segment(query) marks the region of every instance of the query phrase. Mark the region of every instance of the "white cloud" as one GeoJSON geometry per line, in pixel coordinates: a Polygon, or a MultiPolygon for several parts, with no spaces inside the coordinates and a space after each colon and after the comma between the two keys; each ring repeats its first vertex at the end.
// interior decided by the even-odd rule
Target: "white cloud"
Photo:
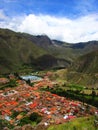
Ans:
{"type": "Polygon", "coordinates": [[[16,31],[29,33],[34,35],[38,35],[45,34],[49,36],[50,38],[64,41],[73,43],[76,42],[80,42],[92,40],[98,40],[98,17],[97,13],[95,16],[94,14],[78,18],[73,20],[71,19],[65,18],[67,17],[60,18],[47,15],[42,15],[28,14],[30,15],[26,15],[17,17],[9,18],[6,20],[2,22],[0,22],[0,27],[12,29],[12,30],[16,31]]]}

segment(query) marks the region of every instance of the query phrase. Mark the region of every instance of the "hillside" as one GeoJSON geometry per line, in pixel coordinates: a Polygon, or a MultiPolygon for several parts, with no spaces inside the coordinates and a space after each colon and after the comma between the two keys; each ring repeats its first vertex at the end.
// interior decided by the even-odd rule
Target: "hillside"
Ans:
{"type": "Polygon", "coordinates": [[[98,112],[97,108],[98,96],[97,92],[98,86],[98,41],[93,41],[85,43],[70,44],[68,43],[55,40],[52,40],[45,35],[41,36],[33,36],[28,34],[22,33],[17,33],[7,29],[0,29],[0,73],[5,75],[4,77],[1,76],[0,80],[1,84],[0,85],[1,91],[0,112],[1,110],[0,127],[1,129],[5,129],[5,126],[11,129],[15,127],[15,129],[28,129],[28,127],[31,129],[36,129],[44,128],[48,130],[60,129],[69,129],[73,130],[77,129],[82,130],[91,128],[92,130],[96,130],[94,122],[95,120],[94,114],[98,112]],[[42,78],[39,80],[31,80],[25,81],[21,79],[22,75],[30,74],[35,75],[42,78]],[[20,72],[22,73],[8,74],[4,74],[12,72],[20,72]],[[49,70],[47,71],[38,71],[40,70],[49,70]],[[62,67],[64,69],[58,69],[62,67]],[[97,107],[93,107],[93,105],[97,107]]]}
{"type": "Polygon", "coordinates": [[[69,71],[67,73],[67,80],[71,82],[84,85],[93,87],[97,88],[98,84],[98,51],[94,51],[92,52],[87,54],[80,57],[73,63],[69,69],[69,71]]]}
{"type": "Polygon", "coordinates": [[[92,87],[97,88],[98,84],[98,51],[93,51],[93,52],[86,54],[80,57],[76,60],[73,63],[70,67],[67,72],[63,72],[60,74],[65,75],[66,80],[73,83],[84,85],[90,87],[92,87]]]}
{"type": "MultiPolygon", "coordinates": [[[[6,29],[0,29],[0,73],[7,73],[20,70],[24,68],[28,68],[29,67],[35,69],[41,69],[54,67],[58,67],[60,65],[59,62],[62,59],[57,58],[49,53],[49,52],[42,47],[38,46],[35,42],[24,36],[22,35],[24,34],[17,33],[13,31],[6,29]],[[48,55],[48,58],[44,58],[47,57],[48,55]],[[49,63],[50,61],[50,64],[48,64],[49,63]],[[48,65],[47,67],[47,63],[48,65]]],[[[67,66],[65,65],[70,64],[66,62],[68,61],[64,61],[64,64],[62,65],[67,66]]],[[[41,38],[44,40],[45,42],[45,38],[41,38]]],[[[38,37],[39,36],[35,37],[38,38],[38,37]]],[[[41,41],[40,39],[39,41],[41,41]]],[[[46,43],[47,45],[47,42],[46,43]]]]}
{"type": "Polygon", "coordinates": [[[9,72],[10,70],[12,71],[18,69],[24,64],[30,64],[34,59],[35,58],[36,58],[45,54],[47,54],[46,51],[40,48],[30,41],[20,35],[19,34],[12,31],[5,29],[7,30],[2,30],[1,28],[0,33],[0,71],[3,72],[9,72]]]}
{"type": "Polygon", "coordinates": [[[90,73],[98,73],[98,50],[96,51],[94,51],[92,52],[82,56],[77,59],[72,66],[73,70],[78,71],[76,72],[90,73]]]}
{"type": "Polygon", "coordinates": [[[76,119],[70,122],[63,124],[51,126],[51,127],[47,129],[49,130],[66,130],[64,129],[71,130],[89,130],[89,129],[93,130],[97,130],[97,129],[94,124],[94,117],[87,117],[89,118],[85,117],[87,118],[83,117],[82,118],[76,119]]]}
{"type": "Polygon", "coordinates": [[[6,73],[20,71],[24,69],[28,69],[29,68],[35,70],[45,69],[62,68],[66,68],[75,60],[80,56],[88,53],[94,50],[98,49],[98,41],[89,41],[91,42],[73,44],[55,40],[51,40],[48,36],[44,35],[39,36],[34,36],[29,34],[23,33],[17,33],[13,31],[6,29],[0,29],[0,73],[6,73]]]}
{"type": "Polygon", "coordinates": [[[61,58],[66,59],[72,62],[78,58],[79,57],[86,54],[96,50],[98,50],[98,41],[92,41],[77,43],[76,44],[63,42],[55,40],[52,40],[53,46],[49,46],[48,49],[48,51],[57,57],[61,57],[59,58],[63,57],[61,58]]]}
{"type": "Polygon", "coordinates": [[[61,79],[63,81],[71,82],[72,83],[79,84],[89,87],[93,88],[91,87],[97,88],[98,84],[98,51],[94,51],[92,52],[91,52],[80,57],[75,60],[68,69],[64,69],[56,71],[53,76],[53,78],[58,80],[61,79]]]}
{"type": "Polygon", "coordinates": [[[88,53],[98,49],[98,41],[92,41],[77,43],[76,44],[64,42],[65,41],[51,40],[48,36],[44,35],[41,35],[35,36],[28,34],[24,33],[20,34],[27,39],[28,39],[32,42],[39,46],[40,47],[44,49],[49,53],[56,57],[57,58],[64,59],[62,60],[67,60],[71,62],[78,58],[80,56],[88,53]]]}

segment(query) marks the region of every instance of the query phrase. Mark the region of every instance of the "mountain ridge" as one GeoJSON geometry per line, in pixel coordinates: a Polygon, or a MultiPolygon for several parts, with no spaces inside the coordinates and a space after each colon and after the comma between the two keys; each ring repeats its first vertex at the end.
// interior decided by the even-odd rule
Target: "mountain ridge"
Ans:
{"type": "Polygon", "coordinates": [[[61,67],[65,68],[70,66],[77,58],[98,49],[98,41],[91,41],[83,43],[78,43],[74,44],[60,41],[56,40],[51,40],[48,36],[44,35],[42,35],[34,36],[29,34],[17,32],[7,29],[0,29],[0,65],[1,73],[4,72],[4,73],[7,72],[16,71],[20,68],[25,64],[26,64],[32,68],[36,69],[40,68],[42,69],[57,68],[61,67]],[[49,60],[51,61],[48,61],[49,60]]]}

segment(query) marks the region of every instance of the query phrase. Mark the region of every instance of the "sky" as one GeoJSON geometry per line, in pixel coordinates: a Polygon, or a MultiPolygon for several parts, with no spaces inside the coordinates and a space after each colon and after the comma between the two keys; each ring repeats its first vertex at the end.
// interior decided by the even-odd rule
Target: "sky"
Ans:
{"type": "Polygon", "coordinates": [[[52,39],[54,39],[71,43],[83,42],[88,41],[94,40],[98,40],[98,0],[0,0],[0,28],[7,28],[17,32],[23,32],[28,33],[34,35],[46,35],[50,37],[52,39]]]}

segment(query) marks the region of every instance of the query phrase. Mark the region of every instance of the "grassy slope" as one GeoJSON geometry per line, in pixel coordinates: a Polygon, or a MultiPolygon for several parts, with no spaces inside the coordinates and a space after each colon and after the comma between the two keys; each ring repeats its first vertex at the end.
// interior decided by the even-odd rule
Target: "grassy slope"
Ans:
{"type": "Polygon", "coordinates": [[[60,78],[64,80],[64,79],[70,82],[78,84],[84,85],[88,87],[89,86],[93,87],[97,87],[98,85],[98,51],[94,51],[92,52],[82,56],[75,61],[69,69],[70,70],[61,70],[57,72],[57,74],[59,77],[60,78]]]}
{"type": "Polygon", "coordinates": [[[89,87],[93,88],[91,87],[98,88],[98,75],[96,73],[90,74],[82,73],[74,71],[71,71],[67,69],[62,69],[60,70],[59,70],[53,73],[53,76],[52,74],[51,79],[59,81],[63,83],[66,82],[64,83],[68,82],[71,83],[78,84],[88,87],[89,87]]]}
{"type": "Polygon", "coordinates": [[[98,130],[98,127],[97,129],[94,125],[94,117],[84,117],[76,119],[75,119],[71,121],[64,124],[51,126],[47,129],[49,130],[98,130]]]}
{"type": "Polygon", "coordinates": [[[80,72],[91,73],[97,73],[98,71],[98,50],[96,51],[94,51],[85,55],[81,56],[76,62],[77,65],[75,66],[76,68],[75,67],[76,71],[80,72]]]}
{"type": "Polygon", "coordinates": [[[11,70],[11,71],[16,69],[20,67],[22,64],[26,63],[30,64],[29,63],[33,62],[34,57],[35,59],[45,54],[47,54],[47,52],[43,49],[37,46],[33,43],[25,38],[19,35],[19,34],[12,31],[6,30],[2,30],[1,28],[0,33],[0,68],[1,72],[3,71],[7,72],[7,71],[11,70]]]}
{"type": "MultiPolygon", "coordinates": [[[[71,44],[63,42],[56,41],[54,42],[46,36],[33,36],[28,34],[26,35],[19,33],[17,33],[7,29],[0,29],[0,69],[1,73],[3,72],[7,72],[15,70],[18,70],[24,63],[26,64],[33,65],[36,59],[37,64],[35,62],[35,65],[40,64],[39,65],[39,67],[42,63],[46,64],[47,68],[48,70],[48,66],[47,65],[50,62],[47,62],[47,64],[44,62],[44,60],[45,58],[46,60],[47,54],[51,63],[52,63],[50,67],[52,66],[52,64],[57,67],[68,67],[71,62],[81,55],[85,54],[83,53],[88,53],[89,51],[96,50],[98,47],[98,43],[97,41],[85,43],[79,44],[71,44]],[[52,55],[52,57],[50,56],[49,55],[52,55]],[[54,59],[55,63],[53,61],[54,59]]],[[[94,63],[97,61],[96,57],[90,68],[92,68],[93,64],[94,63]]],[[[95,70],[97,70],[96,68],[95,66],[95,70]]],[[[44,67],[43,65],[42,67],[44,67]]]]}
{"type": "Polygon", "coordinates": [[[64,59],[71,61],[73,61],[79,57],[86,54],[91,52],[95,50],[98,50],[98,41],[92,41],[81,43],[73,44],[69,43],[71,44],[65,42],[55,41],[53,41],[54,46],[50,46],[48,47],[48,51],[52,53],[54,55],[60,58],[61,57],[64,59]]]}
{"type": "Polygon", "coordinates": [[[84,85],[93,87],[97,87],[98,85],[98,51],[94,51],[92,52],[80,57],[80,58],[77,59],[71,67],[71,70],[69,67],[69,70],[67,74],[67,80],[71,82],[75,82],[75,83],[84,85]]]}
{"type": "Polygon", "coordinates": [[[74,60],[80,56],[88,53],[94,50],[98,49],[98,41],[92,41],[81,43],[73,44],[60,41],[55,40],[51,40],[48,36],[44,35],[39,36],[35,36],[27,34],[20,34],[22,35],[26,38],[34,42],[34,43],[42,48],[43,48],[49,52],[51,54],[56,57],[61,59],[61,58],[69,61],[73,61],[74,60]]]}
{"type": "Polygon", "coordinates": [[[27,64],[31,66],[35,69],[36,68],[47,69],[55,67],[60,67],[67,66],[71,63],[69,61],[61,59],[63,58],[61,57],[55,57],[55,55],[54,55],[45,48],[47,48],[52,44],[50,39],[48,37],[44,36],[40,37],[42,36],[36,37],[31,35],[30,37],[23,35],[25,34],[17,33],[16,32],[6,29],[0,29],[0,73],[6,73],[10,72],[17,71],[25,64],[27,64]],[[40,44],[41,44],[41,46],[37,45],[40,44]],[[34,41],[32,40],[33,38],[34,40],[34,41]]]}

